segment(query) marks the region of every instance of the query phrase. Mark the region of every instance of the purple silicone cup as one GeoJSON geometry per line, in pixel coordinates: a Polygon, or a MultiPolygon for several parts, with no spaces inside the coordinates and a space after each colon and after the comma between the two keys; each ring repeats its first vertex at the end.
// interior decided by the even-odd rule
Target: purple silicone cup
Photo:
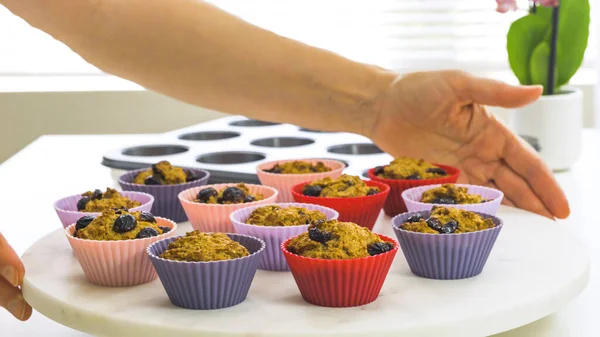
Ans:
{"type": "Polygon", "coordinates": [[[168,248],[168,244],[179,237],[174,237],[158,241],[147,248],[147,253],[171,302],[175,305],[186,309],[203,310],[219,309],[234,306],[243,302],[246,298],[255,275],[261,258],[265,248],[265,242],[257,238],[238,234],[226,234],[233,240],[248,248],[250,255],[242,258],[221,261],[201,262],[188,262],[168,260],[158,257],[168,248]]]}
{"type": "Polygon", "coordinates": [[[155,199],[151,212],[152,214],[169,219],[176,222],[183,222],[188,220],[187,216],[178,198],[179,193],[190,188],[206,185],[210,176],[209,172],[203,170],[190,168],[182,168],[186,171],[194,171],[200,178],[197,180],[181,184],[171,185],[150,185],[132,184],[133,180],[139,173],[149,168],[126,172],[119,179],[119,183],[123,190],[130,191],[138,191],[147,193],[152,195],[155,199]]]}
{"type": "MultiPolygon", "coordinates": [[[[77,202],[81,199],[81,195],[77,194],[55,201],[54,208],[64,228],[66,228],[72,224],[76,223],[82,216],[97,216],[101,213],[91,212],[83,212],[77,211],[77,202]]],[[[151,195],[147,193],[129,191],[119,192],[124,196],[141,203],[142,205],[129,210],[133,212],[139,211],[150,212],[152,208],[155,198],[151,195]]]]}
{"type": "Polygon", "coordinates": [[[433,279],[448,280],[469,278],[481,274],[491,251],[503,226],[502,220],[489,214],[477,213],[485,218],[491,218],[496,226],[490,229],[474,232],[455,234],[431,234],[406,231],[399,228],[411,215],[418,214],[426,218],[430,215],[430,211],[421,211],[399,214],[391,220],[393,228],[412,273],[418,276],[433,279]]]}
{"type": "Polygon", "coordinates": [[[479,204],[467,204],[445,205],[420,202],[423,192],[441,186],[441,184],[436,185],[420,186],[406,190],[402,193],[402,197],[407,207],[407,212],[430,211],[435,205],[449,207],[475,212],[483,213],[492,215],[496,215],[496,214],[504,196],[503,192],[492,188],[474,185],[462,184],[455,184],[456,186],[465,187],[468,189],[468,193],[481,195],[484,199],[491,200],[487,202],[479,204]]]}
{"type": "MultiPolygon", "coordinates": [[[[308,225],[284,227],[269,227],[253,225],[245,223],[253,211],[258,208],[268,206],[268,205],[260,205],[247,207],[230,213],[230,218],[234,228],[237,233],[251,236],[259,238],[266,242],[266,248],[262,258],[259,264],[259,269],[274,271],[290,271],[289,266],[280,248],[281,244],[290,238],[301,234],[307,231],[308,225]]],[[[274,203],[269,205],[278,205],[283,208],[288,207],[302,207],[311,210],[320,211],[325,214],[328,220],[333,220],[338,218],[339,214],[338,212],[330,208],[318,205],[302,203],[274,203]]]]}

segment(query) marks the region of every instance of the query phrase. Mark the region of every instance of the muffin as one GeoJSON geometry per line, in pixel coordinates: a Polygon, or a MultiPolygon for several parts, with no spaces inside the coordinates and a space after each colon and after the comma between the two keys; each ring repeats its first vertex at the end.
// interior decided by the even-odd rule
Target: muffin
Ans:
{"type": "Polygon", "coordinates": [[[260,259],[265,247],[264,241],[253,237],[239,234],[205,233],[194,231],[183,236],[162,240],[147,248],[147,254],[152,262],[164,288],[170,300],[174,305],[188,309],[204,310],[219,309],[234,306],[243,302],[246,298],[255,275],[260,259]]]}
{"type": "Polygon", "coordinates": [[[185,190],[195,187],[205,185],[208,181],[210,174],[206,171],[198,169],[173,167],[169,162],[162,161],[147,169],[136,170],[123,174],[119,179],[119,183],[124,190],[129,191],[138,191],[147,193],[152,195],[155,199],[151,212],[157,216],[168,218],[178,223],[189,220],[178,199],[178,194],[185,190]]]}
{"type": "Polygon", "coordinates": [[[240,183],[235,186],[224,187],[219,192],[212,187],[208,187],[200,190],[193,202],[211,204],[233,204],[246,203],[263,200],[264,196],[261,194],[252,194],[244,183],[240,183]]]}
{"type": "Polygon", "coordinates": [[[372,230],[382,209],[390,191],[390,187],[385,184],[374,181],[364,181],[357,176],[346,175],[342,175],[337,178],[326,178],[307,183],[305,182],[297,185],[292,188],[292,194],[296,202],[315,204],[325,206],[333,209],[339,212],[339,220],[343,222],[352,222],[360,225],[370,230],[372,230]]]}
{"type": "Polygon", "coordinates": [[[373,187],[367,185],[360,177],[344,174],[335,179],[329,177],[306,184],[302,190],[302,194],[306,196],[330,198],[359,197],[373,195],[380,192],[379,188],[375,186],[373,187]]]}
{"type": "Polygon", "coordinates": [[[415,159],[403,157],[399,157],[394,159],[390,164],[383,166],[378,166],[368,171],[368,175],[371,180],[377,181],[389,185],[391,189],[390,194],[386,201],[384,208],[385,213],[389,216],[394,216],[407,211],[406,205],[401,195],[406,190],[413,187],[449,183],[456,183],[460,173],[460,169],[445,165],[430,163],[420,159],[415,159]]]}
{"type": "Polygon", "coordinates": [[[105,241],[114,241],[140,239],[161,235],[169,232],[172,227],[163,227],[159,226],[157,220],[151,213],[143,212],[131,212],[124,210],[114,209],[110,209],[105,211],[98,217],[88,216],[83,217],[76,222],[75,230],[73,233],[73,237],[86,240],[105,241]]]}
{"type": "Polygon", "coordinates": [[[322,161],[314,162],[296,160],[296,161],[287,162],[274,164],[272,168],[268,169],[264,169],[264,172],[272,173],[277,174],[304,174],[315,173],[328,172],[332,170],[331,168],[326,166],[322,161]]]}
{"type": "Polygon", "coordinates": [[[202,174],[199,174],[193,170],[185,170],[181,168],[172,166],[170,162],[166,161],[161,161],[152,165],[150,169],[138,172],[133,181],[134,184],[145,185],[172,185],[181,184],[198,180],[198,179],[202,178],[202,174]]]}
{"type": "Polygon", "coordinates": [[[439,185],[422,186],[409,189],[402,193],[402,197],[406,205],[409,212],[425,210],[430,210],[436,205],[447,205],[450,207],[477,212],[495,215],[503,199],[503,193],[499,190],[487,187],[473,185],[459,184],[437,184],[439,185]]]}
{"type": "Polygon", "coordinates": [[[64,228],[68,227],[84,216],[90,216],[94,217],[100,215],[102,211],[110,209],[128,209],[133,212],[141,211],[150,212],[153,206],[155,200],[153,196],[146,193],[129,191],[121,192],[108,188],[104,194],[99,190],[69,196],[61,199],[55,202],[54,208],[64,228]]]}
{"type": "Polygon", "coordinates": [[[274,203],[277,197],[278,193],[276,189],[266,186],[250,184],[229,183],[227,184],[215,184],[192,188],[181,192],[178,196],[178,198],[194,230],[206,232],[217,232],[230,233],[234,231],[230,218],[230,214],[236,210],[250,206],[265,205],[274,203]],[[250,196],[255,201],[250,201],[250,196]]]}
{"type": "Polygon", "coordinates": [[[392,239],[381,235],[377,235],[365,228],[352,223],[332,220],[310,225],[308,231],[284,242],[281,247],[302,296],[308,302],[319,306],[336,307],[346,307],[363,305],[373,302],[378,296],[388,273],[398,248],[398,244],[392,239]]]}
{"type": "Polygon", "coordinates": [[[77,203],[77,210],[83,212],[92,212],[99,213],[111,209],[129,209],[141,206],[140,201],[133,200],[126,196],[121,195],[116,189],[107,188],[106,192],[102,193],[102,191],[98,189],[86,192],[81,195],[81,199],[77,203]]]}
{"type": "Polygon", "coordinates": [[[66,236],[81,267],[88,281],[96,285],[111,287],[118,287],[140,285],[154,280],[157,276],[145,252],[146,248],[152,243],[175,235],[176,224],[169,220],[154,216],[150,213],[144,212],[130,212],[122,210],[107,210],[96,217],[87,215],[83,217],[66,229],[66,236]]]}
{"type": "Polygon", "coordinates": [[[258,165],[257,170],[257,174],[262,185],[273,187],[279,191],[278,202],[293,202],[293,198],[290,190],[294,186],[300,183],[322,179],[326,177],[336,178],[340,176],[346,165],[342,162],[334,160],[310,159],[298,159],[296,160],[281,160],[268,162],[258,165]]]}
{"type": "Polygon", "coordinates": [[[282,207],[278,205],[270,205],[254,209],[248,218],[245,223],[258,226],[275,227],[283,227],[307,225],[313,224],[319,221],[323,221],[327,220],[327,216],[322,212],[318,210],[311,210],[304,207],[292,206],[282,207]]]}
{"type": "Polygon", "coordinates": [[[280,248],[282,243],[290,238],[306,232],[310,224],[314,224],[320,221],[337,219],[339,213],[330,208],[311,204],[291,203],[281,203],[264,206],[255,206],[243,208],[232,213],[230,217],[234,228],[237,233],[248,235],[262,239],[266,242],[266,248],[259,265],[260,269],[275,271],[289,271],[289,266],[280,248]]]}
{"type": "Polygon", "coordinates": [[[199,231],[192,231],[183,236],[176,239],[171,242],[166,250],[160,254],[161,258],[168,260],[194,262],[204,262],[228,260],[245,257],[250,255],[246,247],[235,241],[223,233],[203,233],[199,231]]]}
{"type": "Polygon", "coordinates": [[[475,276],[481,273],[502,227],[502,221],[494,216],[481,213],[477,213],[455,208],[439,206],[434,206],[431,211],[423,211],[401,214],[392,219],[393,228],[411,270],[415,275],[427,278],[438,279],[461,279],[475,276]]]}

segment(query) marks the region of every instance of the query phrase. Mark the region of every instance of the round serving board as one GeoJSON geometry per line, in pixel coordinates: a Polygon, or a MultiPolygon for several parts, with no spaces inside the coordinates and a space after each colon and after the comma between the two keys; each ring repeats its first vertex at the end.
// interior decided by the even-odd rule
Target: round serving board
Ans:
{"type": "MultiPolygon", "coordinates": [[[[157,337],[162,336],[186,337],[191,336],[362,336],[451,336],[463,337],[491,335],[524,325],[556,311],[583,290],[588,280],[589,262],[587,252],[580,242],[571,235],[565,226],[539,216],[512,208],[502,207],[498,215],[506,222],[483,272],[475,278],[453,281],[427,280],[411,274],[402,253],[398,254],[378,299],[369,305],[351,308],[326,308],[314,306],[304,302],[290,273],[258,271],[246,301],[235,307],[211,311],[197,311],[181,309],[171,304],[159,280],[140,286],[128,288],[102,288],[87,283],[62,230],[55,231],[34,244],[22,257],[28,272],[23,287],[24,297],[37,311],[66,326],[97,336],[157,337]]],[[[376,232],[393,236],[389,218],[382,215],[375,228],[376,232]]],[[[178,228],[181,233],[191,229],[186,223],[178,228]]]]}

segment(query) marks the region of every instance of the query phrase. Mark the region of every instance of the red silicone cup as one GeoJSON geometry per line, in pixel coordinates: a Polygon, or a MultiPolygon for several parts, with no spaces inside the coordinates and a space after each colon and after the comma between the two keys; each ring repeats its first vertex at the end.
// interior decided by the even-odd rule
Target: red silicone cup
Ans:
{"type": "Polygon", "coordinates": [[[434,179],[413,180],[393,179],[387,179],[376,176],[374,172],[375,168],[369,169],[368,171],[368,175],[371,180],[386,184],[390,186],[391,190],[383,208],[386,215],[392,217],[407,212],[407,208],[401,194],[406,190],[414,187],[439,184],[456,183],[460,174],[460,169],[450,166],[438,164],[433,164],[443,169],[449,174],[446,176],[434,179]]]}
{"type": "Polygon", "coordinates": [[[294,186],[291,191],[296,202],[320,205],[334,209],[339,213],[338,220],[344,222],[352,222],[372,230],[382,209],[390,191],[390,187],[386,184],[374,181],[365,181],[367,186],[378,187],[380,191],[379,193],[369,196],[356,197],[336,198],[316,197],[306,196],[302,194],[302,189],[308,183],[302,183],[294,186]]]}
{"type": "Polygon", "coordinates": [[[379,295],[388,273],[398,250],[399,244],[390,237],[379,235],[380,239],[394,244],[394,248],[390,251],[382,254],[362,258],[343,260],[329,260],[303,257],[290,252],[286,249],[290,239],[282,243],[281,249],[288,263],[293,276],[304,300],[315,305],[327,307],[349,307],[365,305],[376,300],[379,295]]]}

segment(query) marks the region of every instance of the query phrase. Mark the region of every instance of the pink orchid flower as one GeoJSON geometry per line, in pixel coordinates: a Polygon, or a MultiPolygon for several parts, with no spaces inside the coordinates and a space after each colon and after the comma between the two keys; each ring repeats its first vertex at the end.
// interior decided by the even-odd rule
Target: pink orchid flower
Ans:
{"type": "MultiPolygon", "coordinates": [[[[504,13],[505,13],[512,10],[513,11],[517,10],[518,6],[516,0],[496,0],[497,6],[497,12],[504,13]]],[[[535,0],[534,2],[539,5],[547,7],[554,7],[559,5],[559,0],[535,0]]]]}

